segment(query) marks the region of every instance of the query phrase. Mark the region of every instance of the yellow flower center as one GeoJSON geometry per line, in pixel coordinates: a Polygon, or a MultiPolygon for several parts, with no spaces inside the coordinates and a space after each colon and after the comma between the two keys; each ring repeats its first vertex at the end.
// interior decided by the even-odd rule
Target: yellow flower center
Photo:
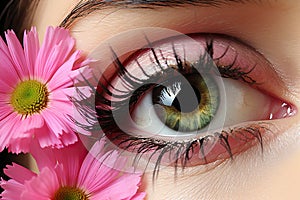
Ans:
{"type": "Polygon", "coordinates": [[[29,80],[21,82],[17,85],[11,96],[10,103],[11,103],[13,107],[15,112],[19,113],[19,114],[27,116],[36,113],[38,113],[45,108],[46,108],[48,102],[48,98],[49,94],[46,85],[39,82],[35,80],[29,80]]]}
{"type": "Polygon", "coordinates": [[[53,198],[53,200],[88,200],[88,196],[80,189],[75,187],[71,187],[65,186],[66,187],[62,187],[57,191],[56,192],[53,198]]]}

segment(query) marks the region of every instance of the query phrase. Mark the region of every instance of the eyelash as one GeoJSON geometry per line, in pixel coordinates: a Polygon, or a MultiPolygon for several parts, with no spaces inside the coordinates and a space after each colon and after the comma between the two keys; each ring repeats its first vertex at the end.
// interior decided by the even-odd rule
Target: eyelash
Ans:
{"type": "MultiPolygon", "coordinates": [[[[157,160],[156,160],[153,172],[153,178],[158,176],[162,159],[167,153],[176,155],[174,165],[175,173],[180,165],[183,170],[191,158],[190,154],[194,152],[194,149],[198,146],[203,157],[203,164],[209,163],[206,157],[204,150],[210,141],[218,142],[224,148],[231,159],[233,158],[232,148],[229,141],[229,136],[246,143],[251,139],[255,137],[263,150],[262,132],[269,131],[267,123],[254,123],[244,127],[235,127],[227,130],[217,131],[210,135],[186,141],[162,141],[158,139],[152,138],[131,136],[127,134],[120,129],[115,121],[114,116],[117,113],[122,113],[122,107],[130,99],[130,104],[129,108],[134,107],[140,97],[154,85],[143,85],[143,80],[133,76],[125,67],[118,57],[114,50],[111,48],[114,60],[114,65],[118,72],[116,76],[122,80],[128,91],[121,91],[114,87],[105,77],[101,77],[104,81],[99,81],[96,76],[94,79],[99,82],[96,90],[87,79],[83,77],[84,81],[95,94],[96,112],[98,113],[91,112],[94,105],[82,106],[88,104],[84,103],[88,98],[78,88],[79,99],[72,99],[80,114],[86,118],[90,126],[82,124],[74,119],[76,125],[88,131],[103,131],[103,136],[107,138],[124,151],[132,151],[136,153],[134,163],[138,164],[140,158],[147,152],[152,152],[148,163],[154,154],[159,153],[157,160]],[[101,130],[95,130],[95,122],[100,124],[101,130]],[[118,95],[114,94],[113,91],[122,93],[118,95]],[[139,88],[138,92],[134,91],[134,88],[139,88]],[[99,120],[95,120],[95,114],[99,120]]],[[[212,60],[208,58],[214,58],[214,54],[213,39],[206,39],[206,50],[207,54],[201,55],[196,65],[191,67],[203,73],[212,73],[212,65],[217,65],[218,72],[215,74],[219,74],[224,78],[228,78],[236,80],[240,80],[250,85],[258,84],[250,75],[255,66],[246,72],[236,65],[236,59],[229,65],[223,66],[219,66],[219,60],[227,54],[228,47],[220,57],[212,60]]],[[[161,67],[161,63],[156,56],[158,56],[148,40],[150,49],[155,59],[153,63],[155,67],[159,68],[162,72],[150,76],[143,70],[142,66],[139,65],[143,73],[153,83],[157,83],[158,80],[169,74],[168,70],[175,67],[170,65],[165,69],[161,67]]],[[[173,53],[177,63],[176,70],[180,73],[184,73],[186,69],[186,62],[180,59],[173,47],[173,53]]]]}

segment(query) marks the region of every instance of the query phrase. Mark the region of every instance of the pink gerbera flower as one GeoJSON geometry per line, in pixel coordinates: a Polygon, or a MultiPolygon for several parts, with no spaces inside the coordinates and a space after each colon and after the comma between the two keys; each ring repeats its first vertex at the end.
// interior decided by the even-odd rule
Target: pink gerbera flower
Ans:
{"type": "Polygon", "coordinates": [[[145,192],[137,192],[141,179],[141,174],[134,173],[133,170],[124,172],[116,169],[114,167],[120,169],[122,166],[125,170],[126,159],[122,157],[115,151],[111,151],[106,153],[101,153],[105,142],[97,142],[86,156],[86,151],[81,143],[77,143],[60,150],[55,149],[35,150],[32,151],[39,168],[39,175],[19,165],[14,164],[6,169],[5,173],[13,179],[6,181],[2,180],[0,184],[4,191],[1,195],[3,200],[31,200],[35,199],[42,200],[116,200],[139,200],[145,197],[145,192]]]}
{"type": "Polygon", "coordinates": [[[72,113],[72,104],[68,97],[72,91],[70,90],[73,85],[73,80],[79,73],[78,68],[82,66],[85,61],[81,56],[79,51],[74,51],[75,41],[70,35],[68,31],[62,28],[56,28],[48,27],[42,46],[40,47],[37,33],[35,28],[24,34],[23,49],[14,32],[10,30],[6,32],[6,44],[0,36],[0,40],[0,108],[0,151],[7,147],[9,151],[17,153],[22,152],[27,152],[32,139],[36,139],[42,148],[50,146],[59,148],[76,142],[77,138],[72,128],[73,125],[69,117],[72,113]]]}

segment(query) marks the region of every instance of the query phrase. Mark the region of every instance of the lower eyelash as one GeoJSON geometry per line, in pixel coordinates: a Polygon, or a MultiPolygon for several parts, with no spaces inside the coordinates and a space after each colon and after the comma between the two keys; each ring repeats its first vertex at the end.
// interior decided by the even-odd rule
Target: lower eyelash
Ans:
{"type": "Polygon", "coordinates": [[[201,158],[198,159],[197,165],[204,165],[215,161],[218,159],[224,159],[229,158],[233,159],[233,155],[244,150],[257,143],[260,145],[262,153],[263,151],[263,134],[271,131],[269,127],[273,124],[262,122],[260,123],[255,123],[242,127],[227,128],[227,130],[223,130],[219,132],[215,132],[211,135],[187,141],[164,141],[157,138],[147,138],[131,136],[121,131],[113,130],[106,133],[106,137],[113,143],[121,149],[128,152],[135,154],[133,164],[134,166],[138,166],[140,160],[144,154],[148,154],[151,152],[147,162],[151,162],[151,159],[155,157],[153,173],[153,178],[158,177],[159,171],[164,157],[170,158],[175,155],[167,165],[173,165],[175,169],[175,174],[177,174],[178,167],[184,168],[191,165],[190,160],[195,159],[194,154],[201,154],[201,158]],[[209,153],[204,150],[213,148],[211,144],[219,146],[216,148],[222,147],[226,154],[222,153],[222,152],[213,158],[207,158],[209,153]],[[233,141],[237,142],[239,145],[235,145],[229,144],[233,141]],[[254,140],[255,138],[256,142],[249,142],[254,140]]]}

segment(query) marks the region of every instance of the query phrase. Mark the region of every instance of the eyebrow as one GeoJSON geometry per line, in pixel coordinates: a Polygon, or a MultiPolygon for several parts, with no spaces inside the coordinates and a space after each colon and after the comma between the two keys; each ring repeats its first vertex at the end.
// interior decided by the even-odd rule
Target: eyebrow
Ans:
{"type": "Polygon", "coordinates": [[[252,2],[254,3],[261,2],[261,0],[81,0],[71,11],[64,19],[61,23],[60,26],[65,28],[69,28],[76,21],[87,16],[88,15],[96,11],[102,10],[108,8],[124,8],[128,9],[132,8],[132,9],[136,8],[141,9],[153,9],[159,7],[177,7],[187,5],[191,5],[207,7],[217,7],[225,4],[240,3],[247,3],[252,2]]]}

